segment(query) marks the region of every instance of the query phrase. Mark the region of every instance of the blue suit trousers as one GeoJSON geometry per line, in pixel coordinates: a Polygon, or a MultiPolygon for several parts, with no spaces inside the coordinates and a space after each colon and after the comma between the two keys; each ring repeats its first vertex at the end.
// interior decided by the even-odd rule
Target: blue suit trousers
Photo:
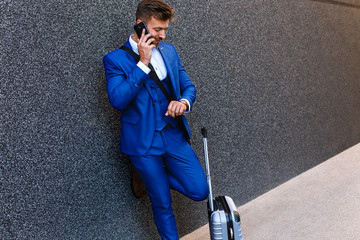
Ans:
{"type": "Polygon", "coordinates": [[[163,239],[170,240],[179,240],[175,219],[172,208],[172,202],[170,192],[170,188],[175,190],[195,201],[201,201],[207,198],[208,194],[208,185],[204,171],[195,153],[184,137],[184,133],[178,128],[167,128],[161,131],[156,131],[152,144],[148,152],[142,156],[129,156],[130,160],[139,173],[144,183],[152,204],[154,220],[159,233],[163,239]]]}

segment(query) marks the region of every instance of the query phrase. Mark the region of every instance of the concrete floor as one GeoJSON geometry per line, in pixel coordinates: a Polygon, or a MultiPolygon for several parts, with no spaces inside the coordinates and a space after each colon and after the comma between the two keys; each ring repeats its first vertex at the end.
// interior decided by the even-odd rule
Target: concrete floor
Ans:
{"type": "MultiPolygon", "coordinates": [[[[248,203],[238,208],[241,216],[243,236],[244,240],[320,240],[336,239],[347,240],[360,240],[360,143],[294,178],[248,203]]],[[[205,225],[192,233],[180,239],[182,240],[201,240],[210,239],[208,225],[205,225]]]]}

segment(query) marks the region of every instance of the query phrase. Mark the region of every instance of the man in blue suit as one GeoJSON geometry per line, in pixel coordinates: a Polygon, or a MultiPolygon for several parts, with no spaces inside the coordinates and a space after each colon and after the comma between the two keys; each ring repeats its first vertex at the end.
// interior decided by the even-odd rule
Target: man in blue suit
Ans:
{"type": "Polygon", "coordinates": [[[174,12],[169,5],[159,0],[144,0],[139,3],[136,13],[136,23],[145,22],[150,33],[145,35],[145,29],[140,36],[133,34],[124,45],[139,55],[139,61],[123,49],[118,49],[106,55],[103,60],[106,74],[108,96],[111,105],[122,112],[121,119],[121,152],[127,154],[131,162],[136,169],[144,183],[152,204],[154,220],[160,235],[162,239],[179,239],[171,202],[170,189],[173,189],[196,201],[202,201],[208,197],[208,187],[203,169],[195,153],[186,139],[191,137],[189,126],[184,114],[191,111],[196,95],[196,89],[186,72],[175,48],[170,44],[161,42],[165,39],[165,33],[171,20],[173,20],[174,12]],[[163,92],[150,76],[150,64],[173,100],[168,101],[163,92]]]}

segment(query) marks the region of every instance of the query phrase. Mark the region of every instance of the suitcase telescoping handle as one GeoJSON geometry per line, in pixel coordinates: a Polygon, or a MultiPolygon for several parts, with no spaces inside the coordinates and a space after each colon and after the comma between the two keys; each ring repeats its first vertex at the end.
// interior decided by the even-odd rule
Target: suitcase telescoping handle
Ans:
{"type": "Polygon", "coordinates": [[[209,188],[209,206],[212,213],[214,211],[213,200],[212,189],[211,184],[211,180],[209,162],[208,156],[207,139],[207,131],[205,127],[204,126],[201,130],[203,137],[204,151],[205,159],[206,173],[207,181],[209,188]]]}

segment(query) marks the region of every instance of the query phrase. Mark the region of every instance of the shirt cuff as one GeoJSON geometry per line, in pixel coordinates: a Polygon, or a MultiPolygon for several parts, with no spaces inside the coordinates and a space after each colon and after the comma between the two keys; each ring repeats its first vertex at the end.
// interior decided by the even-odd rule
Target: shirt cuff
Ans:
{"type": "Polygon", "coordinates": [[[188,105],[188,110],[183,112],[187,113],[191,111],[191,106],[188,100],[184,98],[183,98],[179,100],[181,101],[185,101],[188,105]]]}
{"type": "Polygon", "coordinates": [[[138,67],[147,74],[149,74],[151,70],[150,68],[140,61],[137,63],[137,65],[138,67]]]}

